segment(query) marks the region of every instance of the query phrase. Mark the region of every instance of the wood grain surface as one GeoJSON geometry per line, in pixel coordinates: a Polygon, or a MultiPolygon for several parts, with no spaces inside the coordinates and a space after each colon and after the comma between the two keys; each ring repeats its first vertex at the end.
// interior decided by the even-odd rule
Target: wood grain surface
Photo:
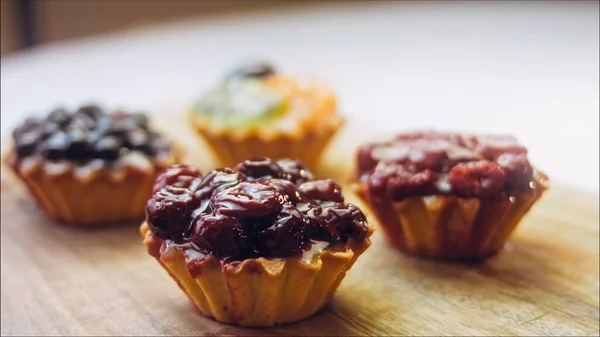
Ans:
{"type": "MultiPolygon", "coordinates": [[[[153,258],[147,255],[135,223],[100,228],[84,229],[52,222],[39,210],[24,188],[5,166],[1,168],[1,335],[194,335],[214,336],[239,335],[491,335],[599,335],[599,226],[598,197],[554,184],[520,225],[503,252],[481,264],[443,263],[404,256],[388,248],[379,232],[374,233],[373,244],[350,271],[327,308],[312,317],[294,324],[262,329],[251,329],[226,326],[200,316],[191,303],[153,258]]],[[[350,123],[333,143],[318,174],[344,181],[349,172],[356,143],[377,134],[363,124],[350,123]]],[[[216,164],[180,116],[172,115],[156,118],[177,131],[174,136],[189,147],[187,161],[208,170],[216,164]]],[[[359,202],[346,187],[346,196],[353,202],[359,202]]]]}

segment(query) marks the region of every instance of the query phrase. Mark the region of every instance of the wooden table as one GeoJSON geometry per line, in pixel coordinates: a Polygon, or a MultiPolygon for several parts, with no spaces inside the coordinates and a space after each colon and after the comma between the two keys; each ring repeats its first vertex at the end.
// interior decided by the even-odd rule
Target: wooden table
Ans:
{"type": "MultiPolygon", "coordinates": [[[[598,197],[561,186],[553,186],[524,220],[502,253],[482,264],[441,263],[404,256],[389,249],[378,231],[374,234],[372,246],[350,271],[331,302],[323,311],[300,323],[264,329],[246,329],[226,326],[200,316],[191,303],[143,247],[136,223],[106,228],[86,229],[74,228],[49,221],[36,206],[23,187],[6,168],[2,167],[1,192],[1,332],[5,335],[237,335],[599,335],[599,226],[598,197]]],[[[357,133],[358,127],[347,128],[332,144],[320,173],[342,181],[347,175],[354,145],[372,133],[357,133]]],[[[188,161],[206,169],[215,164],[201,146],[189,151],[188,161]]],[[[200,144],[187,126],[179,125],[177,136],[184,144],[200,144]]],[[[349,199],[358,203],[357,198],[348,194],[349,199]]],[[[180,119],[171,115],[170,120],[180,119]]]]}

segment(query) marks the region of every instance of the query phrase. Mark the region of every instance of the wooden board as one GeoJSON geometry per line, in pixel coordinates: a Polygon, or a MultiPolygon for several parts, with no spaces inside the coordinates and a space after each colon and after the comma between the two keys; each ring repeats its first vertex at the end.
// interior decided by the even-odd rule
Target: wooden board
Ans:
{"type": "MultiPolygon", "coordinates": [[[[373,244],[350,271],[326,309],[306,320],[293,324],[264,329],[249,329],[225,326],[200,316],[191,303],[144,248],[136,223],[106,228],[84,229],[70,227],[47,220],[21,185],[7,169],[3,166],[1,184],[1,335],[196,335],[214,336],[231,335],[568,335],[599,335],[599,226],[598,197],[559,186],[553,186],[524,220],[502,253],[484,263],[476,264],[442,263],[403,256],[389,249],[378,231],[374,234],[373,244]]],[[[377,133],[362,124],[353,123],[338,136],[325,156],[327,160],[320,172],[342,182],[349,172],[355,147],[358,142],[377,133]]],[[[188,160],[207,170],[215,163],[202,144],[178,116],[159,117],[177,128],[176,137],[190,148],[188,160]]],[[[359,201],[346,189],[347,197],[354,202],[359,201]]]]}

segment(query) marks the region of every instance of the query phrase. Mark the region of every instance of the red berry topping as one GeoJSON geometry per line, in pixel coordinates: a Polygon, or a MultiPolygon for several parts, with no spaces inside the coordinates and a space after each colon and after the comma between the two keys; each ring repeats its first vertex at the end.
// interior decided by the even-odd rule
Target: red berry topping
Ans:
{"type": "Polygon", "coordinates": [[[461,195],[466,197],[478,195],[479,196],[492,196],[499,192],[503,187],[506,179],[505,174],[498,164],[484,160],[480,161],[457,164],[449,173],[449,181],[452,186],[453,190],[461,195]]]}
{"type": "Polygon", "coordinates": [[[521,188],[527,188],[533,179],[533,169],[528,159],[526,154],[522,153],[519,154],[515,153],[504,153],[497,158],[496,162],[504,171],[506,175],[507,181],[510,185],[512,187],[516,189],[521,188]]]}
{"type": "Polygon", "coordinates": [[[527,158],[527,151],[514,137],[505,135],[489,135],[483,136],[428,131],[402,134],[387,142],[373,143],[362,146],[357,155],[357,178],[367,183],[371,196],[376,198],[389,197],[396,201],[413,196],[436,195],[455,195],[461,197],[492,198],[505,198],[513,193],[526,190],[533,178],[533,169],[527,158]]]}

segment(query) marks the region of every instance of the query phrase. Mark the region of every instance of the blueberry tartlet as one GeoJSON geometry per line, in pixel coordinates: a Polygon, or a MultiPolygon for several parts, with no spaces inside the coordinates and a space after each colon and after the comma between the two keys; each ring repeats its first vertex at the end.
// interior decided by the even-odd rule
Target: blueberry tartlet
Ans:
{"type": "Polygon", "coordinates": [[[326,305],[348,270],[362,253],[369,247],[372,230],[361,210],[352,204],[345,203],[339,185],[329,179],[317,180],[298,161],[286,159],[277,161],[256,157],[240,163],[233,169],[225,168],[214,170],[204,176],[195,168],[178,164],[168,169],[157,179],[152,196],[146,204],[146,220],[140,228],[150,255],[155,257],[204,315],[227,324],[246,326],[267,326],[298,321],[313,314],[326,305]]]}
{"type": "Polygon", "coordinates": [[[191,114],[192,122],[199,134],[213,149],[219,160],[227,167],[253,156],[266,156],[274,159],[287,158],[297,158],[310,168],[316,164],[329,141],[343,124],[345,119],[336,112],[336,96],[330,87],[323,82],[313,79],[302,80],[278,74],[269,64],[256,64],[248,65],[234,71],[202,95],[194,104],[191,114]]]}
{"type": "Polygon", "coordinates": [[[119,112],[109,114],[99,107],[90,105],[81,107],[73,113],[59,108],[44,118],[28,118],[13,131],[13,146],[5,158],[6,162],[24,182],[31,193],[49,216],[61,221],[80,224],[93,224],[125,221],[143,218],[145,202],[151,194],[153,183],[159,172],[177,162],[178,156],[173,144],[149,127],[147,118],[144,114],[119,112]]]}
{"type": "Polygon", "coordinates": [[[438,259],[479,260],[491,256],[501,249],[522,218],[548,187],[548,177],[532,167],[527,156],[527,151],[514,137],[502,135],[469,135],[428,131],[402,134],[387,142],[366,144],[360,148],[357,157],[357,172],[354,178],[353,188],[369,206],[379,222],[390,245],[405,253],[438,259]]]}

